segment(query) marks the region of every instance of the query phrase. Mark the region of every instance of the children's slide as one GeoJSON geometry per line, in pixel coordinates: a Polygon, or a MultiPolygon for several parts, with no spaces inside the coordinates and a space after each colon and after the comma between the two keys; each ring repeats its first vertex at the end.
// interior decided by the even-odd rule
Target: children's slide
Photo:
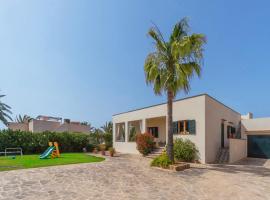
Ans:
{"type": "Polygon", "coordinates": [[[55,148],[54,146],[50,146],[42,155],[41,154],[39,158],[42,159],[48,158],[53,152],[55,148]]]}

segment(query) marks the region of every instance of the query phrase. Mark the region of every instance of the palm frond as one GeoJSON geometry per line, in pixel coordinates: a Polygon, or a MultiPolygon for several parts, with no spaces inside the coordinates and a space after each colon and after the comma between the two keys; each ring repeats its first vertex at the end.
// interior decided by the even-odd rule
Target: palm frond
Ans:
{"type": "MultiPolygon", "coordinates": [[[[0,121],[2,121],[4,125],[5,124],[7,127],[8,123],[8,119],[12,121],[12,117],[11,119],[10,114],[12,114],[11,109],[10,111],[11,107],[4,103],[0,101],[0,121]]],[[[0,99],[1,98],[5,97],[5,95],[0,95],[0,99]]]]}

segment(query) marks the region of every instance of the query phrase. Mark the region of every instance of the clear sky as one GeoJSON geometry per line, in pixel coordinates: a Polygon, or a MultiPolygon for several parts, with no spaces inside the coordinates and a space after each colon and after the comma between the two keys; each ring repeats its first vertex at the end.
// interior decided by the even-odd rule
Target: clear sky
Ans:
{"type": "MultiPolygon", "coordinates": [[[[202,78],[192,80],[192,89],[189,95],[208,93],[229,106],[244,114],[250,111],[257,117],[270,116],[269,74],[270,44],[270,2],[266,0],[255,1],[247,0],[228,0],[224,1],[210,0],[103,0],[49,0],[45,1],[37,0],[1,0],[0,5],[0,93],[8,95],[3,100],[12,107],[13,117],[18,114],[27,114],[34,117],[40,114],[56,116],[90,122],[95,126],[99,127],[106,121],[111,120],[112,114],[166,101],[165,96],[155,96],[151,87],[145,84],[143,67],[145,58],[153,49],[153,43],[146,33],[153,23],[158,25],[162,32],[167,36],[177,21],[186,16],[190,18],[190,24],[193,32],[204,33],[207,37],[208,42],[205,48],[205,57],[202,78]]],[[[182,98],[184,94],[180,93],[177,98],[182,98]]]]}

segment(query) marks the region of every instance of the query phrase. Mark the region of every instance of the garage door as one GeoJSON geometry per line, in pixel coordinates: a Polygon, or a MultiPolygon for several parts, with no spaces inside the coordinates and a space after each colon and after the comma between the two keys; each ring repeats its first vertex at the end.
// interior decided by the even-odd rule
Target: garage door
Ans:
{"type": "Polygon", "coordinates": [[[270,158],[270,135],[249,135],[248,138],[248,157],[263,158],[270,158]]]}

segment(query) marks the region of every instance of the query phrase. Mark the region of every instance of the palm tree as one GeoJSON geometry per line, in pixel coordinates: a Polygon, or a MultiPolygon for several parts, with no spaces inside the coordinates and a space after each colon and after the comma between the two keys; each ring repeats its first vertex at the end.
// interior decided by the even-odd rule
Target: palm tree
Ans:
{"type": "MultiPolygon", "coordinates": [[[[8,125],[8,119],[12,121],[12,117],[11,119],[10,114],[12,114],[11,110],[10,112],[11,107],[4,103],[0,101],[0,121],[2,121],[7,127],[8,125]]],[[[1,98],[5,97],[5,95],[0,95],[0,99],[1,98]]]]}
{"type": "Polygon", "coordinates": [[[187,94],[190,90],[190,81],[194,74],[200,77],[203,58],[203,46],[206,42],[205,36],[202,34],[188,34],[188,30],[189,28],[187,19],[185,17],[175,25],[168,41],[165,41],[164,37],[156,26],[150,29],[148,33],[155,43],[155,51],[148,55],[145,61],[144,67],[146,78],[146,84],[153,84],[153,87],[155,94],[160,95],[164,92],[167,96],[167,122],[168,126],[167,139],[168,137],[167,146],[167,154],[170,160],[174,161],[173,145],[172,112],[172,107],[173,101],[178,92],[183,91],[187,94]]]}
{"type": "Polygon", "coordinates": [[[113,125],[111,121],[107,122],[100,128],[106,133],[111,133],[112,134],[113,129],[113,125]]]}
{"type": "Polygon", "coordinates": [[[30,122],[33,118],[27,115],[23,115],[23,116],[19,114],[20,115],[16,116],[16,120],[15,121],[19,123],[26,123],[30,122]]]}

